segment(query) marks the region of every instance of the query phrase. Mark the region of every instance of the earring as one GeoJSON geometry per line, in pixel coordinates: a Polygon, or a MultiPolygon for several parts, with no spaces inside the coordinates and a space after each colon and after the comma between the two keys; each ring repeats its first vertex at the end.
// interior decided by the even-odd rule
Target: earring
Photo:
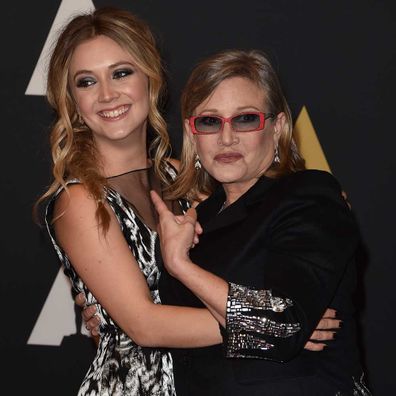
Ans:
{"type": "Polygon", "coordinates": [[[276,163],[280,163],[280,158],[279,154],[278,145],[275,149],[274,155],[274,159],[273,162],[276,163]]]}
{"type": "Polygon", "coordinates": [[[195,158],[194,166],[197,171],[199,171],[202,167],[198,154],[197,155],[196,153],[195,158]]]}
{"type": "Polygon", "coordinates": [[[79,113],[78,115],[78,121],[81,126],[84,126],[85,124],[85,123],[81,115],[79,113]]]}

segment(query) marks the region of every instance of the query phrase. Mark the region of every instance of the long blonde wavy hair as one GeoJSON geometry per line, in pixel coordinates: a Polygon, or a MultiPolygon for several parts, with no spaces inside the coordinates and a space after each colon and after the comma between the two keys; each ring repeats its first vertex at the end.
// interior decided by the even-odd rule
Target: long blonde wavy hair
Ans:
{"type": "Polygon", "coordinates": [[[163,71],[160,56],[156,46],[154,37],[147,24],[127,11],[108,7],[98,9],[91,13],[75,16],[62,30],[54,48],[50,59],[47,80],[47,98],[50,105],[55,110],[56,116],[50,135],[50,142],[53,165],[52,170],[54,180],[47,190],[37,201],[35,207],[36,213],[38,205],[52,195],[62,186],[67,190],[66,181],[72,178],[78,178],[86,187],[97,204],[96,216],[103,229],[107,230],[110,218],[104,206],[104,186],[108,185],[100,170],[100,160],[94,142],[91,130],[80,120],[68,81],[69,77],[69,68],[74,49],[83,42],[100,35],[106,36],[113,40],[131,55],[135,59],[136,64],[148,78],[149,84],[149,107],[148,122],[151,134],[148,134],[148,155],[153,157],[153,165],[156,173],[164,183],[168,183],[163,166],[163,159],[170,154],[170,145],[166,125],[159,109],[163,99],[164,87],[163,71]]]}
{"type": "MultiPolygon", "coordinates": [[[[292,136],[292,118],[290,110],[282,91],[278,78],[266,55],[258,50],[227,50],[216,54],[200,62],[193,70],[183,90],[181,98],[181,113],[183,121],[194,115],[194,111],[203,101],[207,99],[221,82],[231,77],[242,77],[248,79],[264,90],[268,112],[275,114],[284,113],[286,120],[285,125],[281,133],[278,144],[280,163],[274,162],[265,173],[268,177],[279,177],[305,168],[304,161],[300,155],[292,136]]],[[[184,127],[183,143],[181,156],[180,173],[174,185],[170,187],[172,198],[181,197],[186,197],[191,200],[200,200],[201,195],[211,195],[217,182],[202,168],[196,171],[195,167],[196,153],[195,146],[188,132],[184,127]]]]}

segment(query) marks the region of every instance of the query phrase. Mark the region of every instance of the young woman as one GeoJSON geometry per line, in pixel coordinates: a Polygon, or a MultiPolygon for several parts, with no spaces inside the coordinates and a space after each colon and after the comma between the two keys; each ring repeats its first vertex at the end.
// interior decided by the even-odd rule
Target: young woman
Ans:
{"type": "MultiPolygon", "coordinates": [[[[51,197],[47,208],[46,221],[54,246],[76,293],[83,292],[89,304],[95,304],[103,325],[97,354],[80,388],[79,395],[139,395],[171,395],[175,393],[171,359],[169,354],[146,346],[202,346],[221,342],[218,327],[208,310],[159,306],[158,283],[159,277],[157,235],[155,230],[157,220],[148,192],[154,188],[160,195],[175,177],[176,171],[171,161],[166,159],[170,145],[165,124],[158,107],[162,92],[163,84],[160,58],[152,35],[147,25],[127,12],[111,9],[99,9],[91,14],[76,16],[64,29],[59,37],[50,60],[48,76],[48,98],[57,115],[51,134],[54,181],[41,200],[51,197]]],[[[167,205],[177,213],[181,213],[180,201],[169,201],[167,205]]]]}

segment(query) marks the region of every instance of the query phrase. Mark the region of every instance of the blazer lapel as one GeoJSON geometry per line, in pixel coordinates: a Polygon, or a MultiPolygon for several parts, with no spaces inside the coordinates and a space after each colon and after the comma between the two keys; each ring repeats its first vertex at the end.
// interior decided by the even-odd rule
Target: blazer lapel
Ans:
{"type": "Polygon", "coordinates": [[[241,221],[248,216],[250,207],[258,202],[260,202],[264,199],[266,190],[268,190],[276,180],[262,176],[250,189],[231,205],[219,213],[220,210],[225,200],[225,193],[222,186],[219,186],[211,196],[197,207],[198,215],[198,219],[204,230],[204,233],[212,232],[222,228],[241,221]]]}

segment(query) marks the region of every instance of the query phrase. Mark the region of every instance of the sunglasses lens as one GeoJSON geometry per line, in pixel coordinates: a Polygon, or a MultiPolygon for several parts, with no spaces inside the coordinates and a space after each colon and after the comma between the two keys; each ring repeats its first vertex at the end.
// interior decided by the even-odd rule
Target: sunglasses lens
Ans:
{"type": "Polygon", "coordinates": [[[196,130],[201,133],[214,133],[218,132],[221,128],[222,122],[221,118],[213,116],[200,116],[195,119],[194,125],[196,130]]]}
{"type": "Polygon", "coordinates": [[[244,113],[246,114],[241,114],[234,117],[231,119],[233,129],[236,131],[244,132],[245,131],[251,131],[259,129],[260,125],[260,116],[259,114],[251,113],[244,113]]]}

